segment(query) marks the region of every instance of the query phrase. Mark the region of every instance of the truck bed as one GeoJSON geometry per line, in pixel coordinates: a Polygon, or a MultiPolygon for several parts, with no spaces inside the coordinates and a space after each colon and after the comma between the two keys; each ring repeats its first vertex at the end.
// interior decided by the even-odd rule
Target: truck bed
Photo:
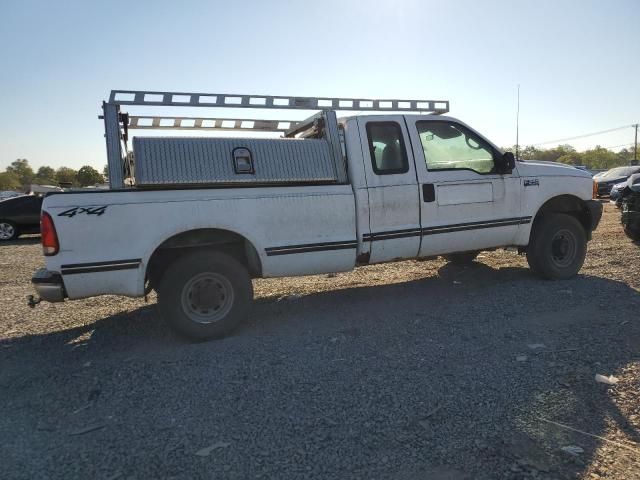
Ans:
{"type": "Polygon", "coordinates": [[[280,188],[261,187],[254,188],[137,190],[55,194],[47,197],[43,207],[52,217],[60,240],[60,253],[47,259],[47,270],[63,273],[67,296],[72,299],[107,293],[138,296],[143,294],[147,262],[158,246],[175,235],[185,231],[215,227],[219,230],[227,230],[245,238],[256,252],[262,277],[323,273],[349,270],[355,265],[357,249],[356,223],[354,197],[350,185],[323,185],[280,188]],[[137,269],[137,275],[131,275],[131,269],[137,269]],[[99,270],[101,275],[89,275],[99,270]]]}

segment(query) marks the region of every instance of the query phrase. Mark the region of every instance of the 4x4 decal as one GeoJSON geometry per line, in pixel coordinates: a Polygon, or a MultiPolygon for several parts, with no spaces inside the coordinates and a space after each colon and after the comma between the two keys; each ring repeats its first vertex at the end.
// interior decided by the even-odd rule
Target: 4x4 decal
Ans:
{"type": "Polygon", "coordinates": [[[105,213],[107,206],[96,206],[94,207],[74,207],[70,209],[64,211],[57,215],[59,216],[63,216],[71,218],[79,214],[94,215],[100,216],[105,213]]]}

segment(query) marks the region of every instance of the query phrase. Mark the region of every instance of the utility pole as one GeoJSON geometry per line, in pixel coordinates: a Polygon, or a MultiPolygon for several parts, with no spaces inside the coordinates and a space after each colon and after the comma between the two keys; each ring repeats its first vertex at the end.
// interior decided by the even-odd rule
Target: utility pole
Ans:
{"type": "Polygon", "coordinates": [[[638,129],[639,125],[637,122],[635,125],[635,132],[634,151],[634,157],[633,164],[636,165],[638,164],[638,159],[637,155],[638,151],[638,129]]]}
{"type": "MultiPolygon", "coordinates": [[[[517,106],[516,129],[516,147],[515,158],[519,160],[519,120],[520,98],[520,84],[518,84],[517,87],[517,106]]],[[[636,138],[637,136],[637,124],[636,126],[636,138]]]]}

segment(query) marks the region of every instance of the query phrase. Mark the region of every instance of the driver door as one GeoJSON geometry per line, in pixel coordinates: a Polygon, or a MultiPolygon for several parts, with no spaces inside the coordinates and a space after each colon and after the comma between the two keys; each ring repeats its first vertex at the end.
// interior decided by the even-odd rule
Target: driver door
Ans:
{"type": "Polygon", "coordinates": [[[453,119],[426,117],[405,117],[414,154],[421,197],[421,214],[422,238],[419,256],[429,256],[511,245],[520,224],[531,221],[520,217],[520,183],[517,171],[500,174],[496,160],[502,155],[495,146],[465,125],[453,119]]]}

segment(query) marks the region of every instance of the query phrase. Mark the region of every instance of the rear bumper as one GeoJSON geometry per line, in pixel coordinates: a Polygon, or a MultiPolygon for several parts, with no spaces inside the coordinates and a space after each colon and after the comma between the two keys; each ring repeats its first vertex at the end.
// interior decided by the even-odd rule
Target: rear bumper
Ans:
{"type": "Polygon", "coordinates": [[[66,294],[62,277],[59,273],[49,271],[43,268],[35,272],[32,278],[32,283],[39,297],[43,300],[50,302],[61,302],[65,299],[66,294]]]}
{"type": "Polygon", "coordinates": [[[591,225],[590,232],[594,231],[597,227],[601,219],[603,210],[603,205],[599,201],[593,200],[586,201],[589,212],[591,225]]]}

